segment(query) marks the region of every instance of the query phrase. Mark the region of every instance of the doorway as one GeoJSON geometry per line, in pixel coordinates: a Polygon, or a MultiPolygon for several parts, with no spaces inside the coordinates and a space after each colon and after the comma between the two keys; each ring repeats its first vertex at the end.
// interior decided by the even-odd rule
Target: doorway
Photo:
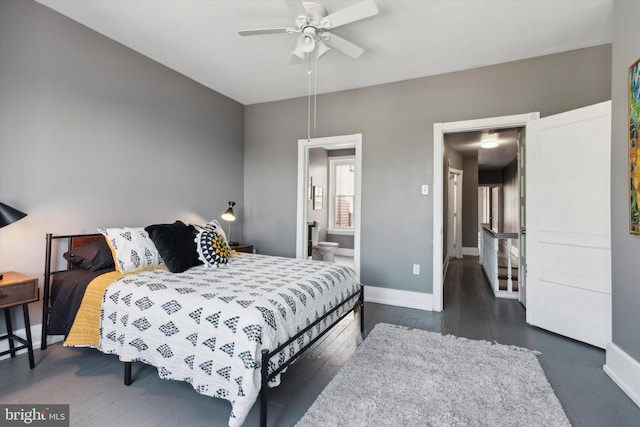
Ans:
{"type": "Polygon", "coordinates": [[[444,269],[443,262],[443,199],[444,185],[443,180],[444,146],[444,134],[474,131],[482,131],[499,128],[507,128],[526,127],[529,120],[538,119],[540,115],[537,111],[532,113],[464,121],[434,124],[434,144],[433,167],[434,174],[433,209],[433,275],[432,279],[433,311],[443,311],[443,284],[444,280],[443,273],[444,269]]]}
{"type": "MultiPolygon", "coordinates": [[[[362,134],[306,139],[298,140],[298,171],[297,204],[296,251],[297,259],[306,259],[308,255],[308,243],[310,238],[308,230],[309,206],[309,198],[317,198],[318,190],[314,191],[313,178],[309,173],[310,151],[317,148],[333,151],[338,150],[354,149],[354,193],[352,199],[352,214],[349,219],[353,224],[353,251],[354,269],[358,278],[360,277],[360,266],[361,194],[362,146],[362,134]]],[[[320,190],[321,197],[328,197],[332,192],[320,190]]]]}

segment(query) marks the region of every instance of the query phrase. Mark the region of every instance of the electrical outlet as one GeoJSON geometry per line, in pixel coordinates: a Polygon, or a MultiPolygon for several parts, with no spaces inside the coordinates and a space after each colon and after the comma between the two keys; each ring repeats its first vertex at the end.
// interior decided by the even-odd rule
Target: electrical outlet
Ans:
{"type": "Polygon", "coordinates": [[[420,273],[420,264],[413,264],[413,274],[415,275],[419,275],[420,273]]]}
{"type": "Polygon", "coordinates": [[[424,195],[428,195],[429,193],[429,186],[425,184],[426,185],[422,185],[421,190],[421,194],[424,195]]]}

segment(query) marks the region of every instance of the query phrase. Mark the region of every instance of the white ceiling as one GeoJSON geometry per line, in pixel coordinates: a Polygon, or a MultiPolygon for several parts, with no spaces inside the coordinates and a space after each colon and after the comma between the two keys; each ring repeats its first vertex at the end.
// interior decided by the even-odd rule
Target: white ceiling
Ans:
{"type": "MultiPolygon", "coordinates": [[[[336,51],[330,51],[319,59],[317,78],[318,94],[456,71],[603,44],[611,42],[613,0],[376,0],[379,15],[335,29],[334,33],[364,48],[366,53],[354,60],[336,51]]],[[[41,3],[245,105],[302,96],[308,94],[307,64],[287,65],[296,37],[291,34],[239,37],[238,31],[244,29],[293,26],[292,12],[282,0],[38,0],[41,3]]],[[[319,0],[331,14],[360,0],[319,0]]]]}

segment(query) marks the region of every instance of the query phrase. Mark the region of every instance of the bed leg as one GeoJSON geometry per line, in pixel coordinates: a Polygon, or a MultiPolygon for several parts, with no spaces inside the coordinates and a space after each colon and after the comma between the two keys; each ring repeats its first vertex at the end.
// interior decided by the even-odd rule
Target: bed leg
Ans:
{"type": "Polygon", "coordinates": [[[124,362],[124,385],[127,386],[131,385],[132,381],[131,376],[132,362],[124,362]]]}
{"type": "Polygon", "coordinates": [[[267,414],[268,392],[268,372],[269,354],[269,350],[263,349],[261,352],[261,382],[260,405],[260,427],[266,427],[267,423],[267,414]]]}
{"type": "Polygon", "coordinates": [[[364,311],[365,307],[364,294],[364,285],[361,285],[361,289],[359,302],[360,306],[360,331],[362,336],[364,337],[364,331],[365,333],[364,324],[364,311]]]}

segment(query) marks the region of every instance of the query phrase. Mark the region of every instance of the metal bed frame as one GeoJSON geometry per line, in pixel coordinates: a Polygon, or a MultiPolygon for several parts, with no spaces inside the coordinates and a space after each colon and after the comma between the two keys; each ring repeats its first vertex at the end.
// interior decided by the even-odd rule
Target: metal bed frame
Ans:
{"type": "MultiPolygon", "coordinates": [[[[360,284],[360,289],[346,297],[343,301],[278,347],[273,350],[265,349],[261,350],[261,366],[260,415],[260,427],[267,427],[267,408],[269,389],[268,383],[291,364],[304,352],[314,344],[342,320],[353,311],[355,313],[360,312],[360,332],[364,336],[364,285],[360,284]],[[317,336],[285,361],[285,363],[269,374],[269,360],[311,329],[339,310],[356,296],[357,299],[352,310],[347,310],[317,336]]],[[[54,235],[49,233],[46,237],[46,246],[44,280],[43,314],[41,347],[44,351],[47,347],[47,327],[50,310],[50,291],[52,275],[63,270],[52,271],[51,264],[53,241],[65,239],[68,241],[68,248],[71,249],[105,237],[101,234],[54,235]]],[[[132,361],[124,362],[124,383],[127,387],[132,384],[132,361]]],[[[73,268],[72,264],[67,261],[67,270],[73,268]]]]}

